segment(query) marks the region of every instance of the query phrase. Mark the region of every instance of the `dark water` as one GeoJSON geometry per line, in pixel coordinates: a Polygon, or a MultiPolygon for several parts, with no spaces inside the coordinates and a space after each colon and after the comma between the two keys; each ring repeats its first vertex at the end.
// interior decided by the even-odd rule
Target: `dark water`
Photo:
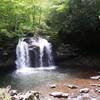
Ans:
{"type": "Polygon", "coordinates": [[[24,73],[14,71],[12,72],[0,75],[0,87],[7,87],[5,86],[10,85],[12,86],[12,88],[20,90],[18,91],[23,91],[32,89],[36,87],[38,87],[42,85],[44,85],[50,82],[54,83],[57,82],[62,81],[66,79],[67,80],[71,80],[76,78],[81,79],[79,78],[84,79],[88,79],[91,77],[89,76],[97,75],[99,71],[99,70],[90,69],[84,68],[78,68],[74,67],[66,68],[57,67],[56,69],[44,69],[46,70],[35,69],[29,70],[25,69],[28,70],[24,73]]]}

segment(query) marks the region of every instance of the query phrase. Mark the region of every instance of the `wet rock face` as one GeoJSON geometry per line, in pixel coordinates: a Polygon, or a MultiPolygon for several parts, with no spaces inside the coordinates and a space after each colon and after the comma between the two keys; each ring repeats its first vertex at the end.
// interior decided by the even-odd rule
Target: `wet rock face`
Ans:
{"type": "MultiPolygon", "coordinates": [[[[40,63],[39,59],[40,61],[40,48],[37,46],[33,46],[29,45],[31,46],[28,48],[30,48],[29,52],[31,64],[31,67],[39,67],[40,66],[39,61],[40,63]]],[[[47,53],[46,52],[46,48],[44,46],[44,49],[43,53],[44,51],[43,55],[42,59],[43,57],[43,65],[44,67],[47,66],[45,67],[49,66],[49,65],[48,58],[49,60],[47,53]]]]}
{"type": "Polygon", "coordinates": [[[45,47],[44,46],[44,50],[43,53],[44,51],[43,60],[43,66],[45,67],[49,66],[49,61],[47,60],[50,60],[47,52],[47,48],[45,47]]]}
{"type": "MultiPolygon", "coordinates": [[[[39,37],[36,36],[34,37],[28,37],[27,39],[27,37],[19,39],[19,43],[18,44],[19,48],[21,47],[20,43],[23,42],[21,43],[25,42],[28,46],[27,50],[29,54],[28,56],[30,57],[30,60],[29,60],[31,64],[31,67],[45,67],[53,65],[53,63],[52,65],[53,61],[52,57],[53,59],[52,54],[52,47],[51,43],[47,41],[47,40],[43,38],[38,36],[39,37]]],[[[23,50],[25,51],[24,47],[23,50]]],[[[19,50],[20,52],[20,49],[18,49],[19,50]]]]}
{"type": "Polygon", "coordinates": [[[33,45],[29,51],[30,59],[31,63],[31,67],[37,67],[35,66],[39,67],[39,62],[38,64],[39,60],[40,56],[39,57],[40,53],[39,47],[34,46],[33,48],[33,45]]]}
{"type": "Polygon", "coordinates": [[[1,40],[0,47],[0,70],[3,71],[3,70],[6,71],[13,69],[15,69],[15,67],[13,66],[15,66],[16,52],[16,40],[7,40],[9,41],[5,41],[3,44],[1,40]]]}
{"type": "Polygon", "coordinates": [[[78,56],[78,53],[79,49],[71,47],[73,46],[69,44],[63,44],[61,45],[57,48],[55,54],[54,52],[55,57],[53,58],[55,58],[55,62],[58,62],[59,63],[65,60],[71,59],[78,56]]]}

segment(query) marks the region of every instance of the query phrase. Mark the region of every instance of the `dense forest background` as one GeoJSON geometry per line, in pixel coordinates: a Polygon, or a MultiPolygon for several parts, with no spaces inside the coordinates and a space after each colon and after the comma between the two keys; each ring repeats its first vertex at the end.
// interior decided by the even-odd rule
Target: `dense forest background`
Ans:
{"type": "Polygon", "coordinates": [[[0,43],[1,47],[3,42],[5,41],[14,39],[14,40],[24,36],[34,36],[34,34],[48,35],[54,43],[55,44],[58,46],[60,43],[69,44],[69,43],[79,47],[83,49],[94,50],[99,50],[100,48],[100,4],[100,0],[1,0],[0,3],[0,43]]]}

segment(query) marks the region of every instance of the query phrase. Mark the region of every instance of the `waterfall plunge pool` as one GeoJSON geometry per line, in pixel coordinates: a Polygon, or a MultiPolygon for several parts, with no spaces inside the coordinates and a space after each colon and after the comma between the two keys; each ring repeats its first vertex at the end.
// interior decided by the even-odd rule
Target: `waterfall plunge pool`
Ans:
{"type": "Polygon", "coordinates": [[[46,87],[49,83],[56,84],[60,83],[63,84],[63,85],[59,87],[61,91],[62,89],[64,84],[67,83],[75,83],[79,82],[81,85],[83,82],[87,82],[88,79],[88,83],[85,84],[89,84],[91,83],[90,76],[96,75],[98,71],[97,70],[85,68],[79,67],[78,68],[74,66],[74,67],[69,66],[63,67],[64,66],[59,67],[55,67],[54,65],[52,53],[52,45],[47,40],[40,37],[33,37],[28,39],[27,38],[23,38],[19,39],[19,41],[16,48],[16,53],[17,57],[15,63],[16,61],[16,64],[17,70],[14,71],[9,73],[3,74],[5,75],[0,75],[0,88],[5,87],[9,85],[11,85],[13,89],[16,89],[20,91],[35,90],[39,89],[37,90],[41,91],[40,90],[44,93],[45,92],[47,92],[48,87],[46,87]],[[81,83],[80,81],[81,79],[81,83]]]}
{"type": "MultiPolygon", "coordinates": [[[[68,83],[72,83],[76,81],[74,80],[85,80],[85,81],[89,80],[91,83],[90,76],[92,76],[96,75],[98,71],[93,69],[86,69],[71,67],[66,67],[66,68],[61,67],[57,67],[54,69],[41,69],[37,68],[35,69],[33,68],[29,69],[28,68],[24,74],[17,70],[16,72],[16,70],[12,72],[4,74],[5,75],[0,75],[0,88],[5,87],[9,85],[11,85],[13,89],[18,89],[16,90],[22,91],[33,90],[31,89],[36,90],[37,88],[40,89],[44,89],[48,84],[49,83],[55,84],[56,83],[63,83],[61,84],[68,83]]],[[[53,66],[52,68],[54,68],[53,66]]]]}

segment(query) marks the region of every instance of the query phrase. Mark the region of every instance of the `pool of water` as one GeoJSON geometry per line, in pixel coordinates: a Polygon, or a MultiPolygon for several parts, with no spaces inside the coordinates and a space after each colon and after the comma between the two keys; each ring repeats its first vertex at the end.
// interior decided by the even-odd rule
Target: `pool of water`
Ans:
{"type": "Polygon", "coordinates": [[[23,70],[16,70],[12,72],[0,75],[0,87],[7,87],[5,86],[10,85],[13,87],[11,88],[18,89],[20,91],[24,91],[33,89],[40,86],[44,85],[50,82],[53,83],[65,80],[69,80],[68,81],[72,80],[76,78],[81,79],[79,78],[84,79],[89,79],[90,77],[91,76],[96,75],[98,72],[98,70],[83,68],[84,69],[80,68],[76,68],[72,67],[74,68],[70,67],[69,68],[63,67],[64,68],[60,67],[55,67],[57,68],[51,67],[53,68],[35,68],[37,69],[31,68],[23,70]]]}

